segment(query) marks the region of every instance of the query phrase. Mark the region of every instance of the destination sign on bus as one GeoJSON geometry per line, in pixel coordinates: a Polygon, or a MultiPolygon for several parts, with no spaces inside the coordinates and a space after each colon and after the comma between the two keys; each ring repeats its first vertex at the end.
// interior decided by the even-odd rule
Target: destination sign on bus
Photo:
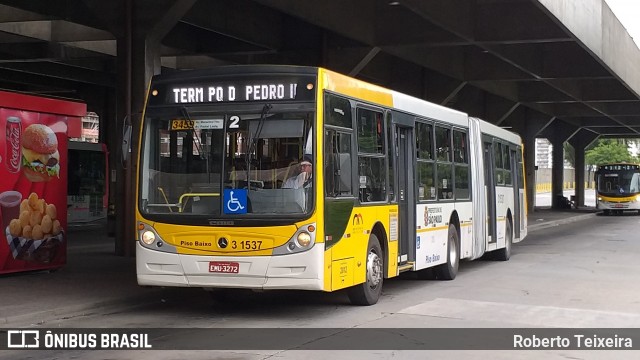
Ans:
{"type": "Polygon", "coordinates": [[[193,130],[191,129],[200,130],[223,129],[224,124],[222,119],[209,119],[191,120],[179,119],[171,120],[170,126],[170,130],[193,130]]]}
{"type": "Polygon", "coordinates": [[[613,165],[602,165],[599,170],[611,171],[632,170],[640,170],[640,165],[632,164],[617,164],[613,165]]]}
{"type": "Polygon", "coordinates": [[[315,100],[315,77],[304,76],[284,79],[280,78],[244,79],[237,81],[213,81],[202,83],[159,84],[152,89],[151,96],[149,100],[150,105],[171,104],[205,104],[239,102],[248,102],[267,101],[272,102],[298,100],[305,101],[315,100]]]}

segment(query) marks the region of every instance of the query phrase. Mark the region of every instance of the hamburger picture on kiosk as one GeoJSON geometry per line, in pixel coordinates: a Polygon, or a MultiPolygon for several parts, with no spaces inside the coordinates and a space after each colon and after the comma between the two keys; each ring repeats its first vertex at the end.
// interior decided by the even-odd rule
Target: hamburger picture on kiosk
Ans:
{"type": "Polygon", "coordinates": [[[45,125],[39,124],[32,124],[24,130],[22,141],[22,165],[24,174],[31,182],[44,182],[48,181],[53,177],[58,178],[60,169],[59,161],[58,142],[57,138],[52,129],[45,125]]]}

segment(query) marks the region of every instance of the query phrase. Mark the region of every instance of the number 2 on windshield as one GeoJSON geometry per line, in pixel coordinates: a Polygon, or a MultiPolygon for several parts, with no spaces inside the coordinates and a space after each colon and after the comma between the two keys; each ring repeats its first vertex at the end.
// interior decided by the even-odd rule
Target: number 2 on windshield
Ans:
{"type": "Polygon", "coordinates": [[[236,129],[239,128],[239,124],[240,118],[237,116],[231,116],[229,120],[230,122],[228,128],[232,129],[236,129]]]}

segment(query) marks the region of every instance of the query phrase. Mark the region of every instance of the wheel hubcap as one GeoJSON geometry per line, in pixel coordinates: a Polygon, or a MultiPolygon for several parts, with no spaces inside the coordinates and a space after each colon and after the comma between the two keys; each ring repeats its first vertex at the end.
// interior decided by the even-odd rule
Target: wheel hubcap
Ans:
{"type": "Polygon", "coordinates": [[[373,251],[368,254],[367,263],[367,281],[371,289],[372,288],[376,288],[380,283],[382,278],[382,263],[380,257],[373,251]]]}
{"type": "Polygon", "coordinates": [[[454,269],[457,265],[458,260],[457,251],[457,245],[454,237],[451,237],[450,240],[449,253],[449,257],[451,265],[454,269]]]}

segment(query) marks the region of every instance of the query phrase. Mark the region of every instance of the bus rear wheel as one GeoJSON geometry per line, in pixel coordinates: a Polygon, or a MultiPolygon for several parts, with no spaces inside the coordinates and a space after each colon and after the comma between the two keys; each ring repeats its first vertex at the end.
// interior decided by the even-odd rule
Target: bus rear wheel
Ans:
{"type": "Polygon", "coordinates": [[[367,251],[366,264],[366,279],[364,283],[351,287],[348,291],[348,296],[352,304],[357,305],[364,305],[368,306],[377,303],[381,293],[383,282],[383,255],[379,241],[375,234],[371,234],[369,239],[367,251]]]}
{"type": "Polygon", "coordinates": [[[448,230],[447,258],[447,262],[443,264],[439,265],[435,268],[436,277],[440,280],[454,280],[458,272],[460,255],[459,248],[459,237],[457,229],[454,224],[450,224],[448,230]]]}
{"type": "Polygon", "coordinates": [[[505,248],[499,249],[496,253],[496,260],[501,261],[508,261],[510,258],[513,239],[513,234],[511,221],[509,218],[506,223],[505,236],[505,248]]]}

